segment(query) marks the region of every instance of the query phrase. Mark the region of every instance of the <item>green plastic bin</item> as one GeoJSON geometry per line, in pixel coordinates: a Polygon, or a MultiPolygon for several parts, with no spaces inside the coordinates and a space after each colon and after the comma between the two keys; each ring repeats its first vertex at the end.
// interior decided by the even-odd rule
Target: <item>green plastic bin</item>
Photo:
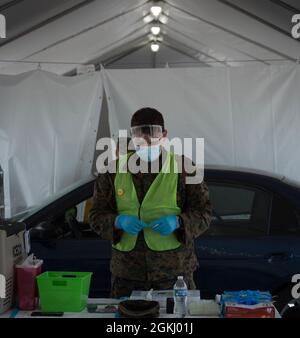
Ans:
{"type": "Polygon", "coordinates": [[[80,312],[86,307],[89,291],[92,272],[64,272],[48,271],[37,276],[37,281],[39,293],[41,309],[44,312],[80,312]]]}

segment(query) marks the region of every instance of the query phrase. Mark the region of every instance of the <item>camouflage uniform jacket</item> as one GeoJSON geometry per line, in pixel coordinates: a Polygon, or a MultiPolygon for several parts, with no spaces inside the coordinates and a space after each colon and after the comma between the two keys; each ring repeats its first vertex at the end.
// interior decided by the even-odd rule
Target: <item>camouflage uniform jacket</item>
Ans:
{"type": "MultiPolygon", "coordinates": [[[[178,174],[177,195],[177,204],[181,209],[181,216],[183,223],[175,232],[177,238],[182,244],[178,249],[162,252],[153,251],[148,248],[144,240],[143,231],[139,232],[135,248],[129,252],[123,252],[113,249],[110,267],[113,276],[129,280],[144,281],[153,281],[174,279],[179,275],[191,275],[198,265],[194,247],[194,240],[209,228],[212,210],[207,186],[204,181],[198,184],[186,184],[186,174],[178,174]]],[[[93,199],[93,205],[89,214],[90,227],[104,240],[109,240],[114,244],[118,243],[124,231],[114,228],[115,219],[118,214],[116,205],[114,183],[115,174],[109,173],[98,174],[95,185],[93,199]]],[[[153,173],[139,173],[131,175],[135,186],[138,198],[141,203],[146,193],[157,174],[153,173]]]]}

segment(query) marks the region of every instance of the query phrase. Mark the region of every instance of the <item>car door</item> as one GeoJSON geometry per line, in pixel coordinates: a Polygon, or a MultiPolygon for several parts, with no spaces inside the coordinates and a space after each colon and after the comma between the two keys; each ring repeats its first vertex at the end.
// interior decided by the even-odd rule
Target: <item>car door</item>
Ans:
{"type": "Polygon", "coordinates": [[[281,273],[280,277],[274,288],[279,289],[291,283],[291,277],[296,274],[300,274],[300,217],[299,210],[286,198],[277,194],[274,194],[272,200],[272,210],[270,222],[270,240],[275,250],[269,259],[269,264],[275,266],[281,273]]]}
{"type": "Polygon", "coordinates": [[[109,241],[101,240],[89,227],[87,216],[90,203],[90,198],[93,192],[93,183],[90,183],[71,192],[56,200],[31,217],[27,222],[31,228],[31,251],[39,258],[44,259],[43,271],[88,271],[93,273],[91,282],[90,293],[90,297],[108,297],[110,292],[110,275],[109,264],[111,256],[111,245],[109,241]]]}
{"type": "Polygon", "coordinates": [[[269,263],[270,255],[277,250],[268,235],[270,218],[272,194],[268,191],[256,186],[227,181],[207,181],[213,208],[213,216],[210,229],[196,241],[196,250],[200,265],[195,274],[195,280],[203,296],[210,297],[225,290],[243,290],[247,289],[268,290],[277,274],[276,268],[269,263]]]}

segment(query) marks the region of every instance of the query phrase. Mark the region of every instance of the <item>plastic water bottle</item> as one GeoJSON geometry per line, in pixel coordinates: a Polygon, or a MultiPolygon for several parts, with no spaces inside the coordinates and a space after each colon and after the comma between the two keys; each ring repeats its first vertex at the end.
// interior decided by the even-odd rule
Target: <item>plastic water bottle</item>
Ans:
{"type": "Polygon", "coordinates": [[[174,314],[176,314],[178,318],[179,317],[183,317],[186,315],[187,311],[187,301],[188,289],[186,284],[184,281],[183,276],[178,276],[178,277],[173,289],[174,299],[174,314]]]}

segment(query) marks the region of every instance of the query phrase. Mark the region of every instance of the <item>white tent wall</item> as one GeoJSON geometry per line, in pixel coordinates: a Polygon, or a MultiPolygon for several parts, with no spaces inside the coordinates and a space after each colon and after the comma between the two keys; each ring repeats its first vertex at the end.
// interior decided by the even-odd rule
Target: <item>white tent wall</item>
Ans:
{"type": "Polygon", "coordinates": [[[90,176],[102,101],[102,83],[99,73],[87,74],[75,77],[64,77],[38,70],[15,76],[0,76],[0,164],[4,171],[5,216],[8,217],[31,206],[38,205],[47,198],[73,183],[90,176]]]}
{"type": "Polygon", "coordinates": [[[205,139],[205,164],[225,165],[258,169],[284,175],[290,178],[300,181],[300,159],[299,152],[300,136],[299,132],[300,124],[300,106],[297,91],[299,87],[299,66],[263,66],[258,66],[214,68],[184,69],[126,70],[104,70],[103,75],[104,85],[108,99],[110,123],[112,133],[116,138],[118,129],[128,129],[132,113],[142,107],[148,106],[156,108],[164,114],[166,122],[166,127],[169,131],[169,137],[200,137],[205,139]]]}

